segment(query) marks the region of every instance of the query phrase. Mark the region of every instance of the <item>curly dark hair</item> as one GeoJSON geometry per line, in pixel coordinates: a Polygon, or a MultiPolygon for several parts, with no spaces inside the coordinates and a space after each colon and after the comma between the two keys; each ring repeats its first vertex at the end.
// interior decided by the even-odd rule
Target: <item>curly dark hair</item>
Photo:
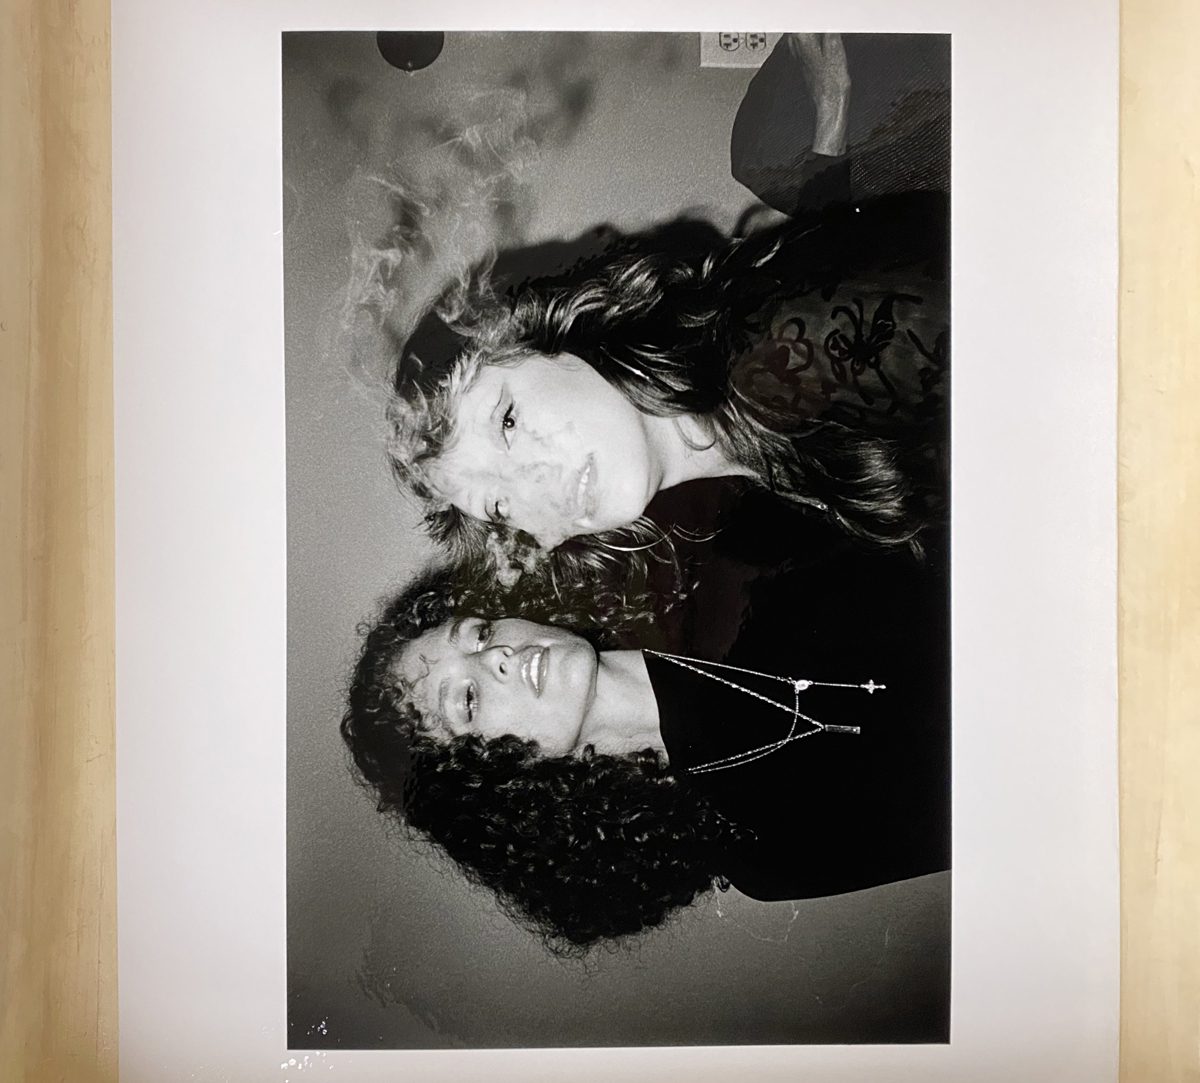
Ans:
{"type": "MultiPolygon", "coordinates": [[[[440,847],[471,881],[492,890],[509,916],[535,933],[555,954],[580,954],[596,943],[615,940],[655,926],[711,888],[728,886],[719,875],[723,848],[736,842],[741,833],[673,775],[663,756],[651,750],[620,756],[599,754],[589,747],[573,756],[544,757],[535,742],[508,735],[488,740],[474,734],[441,740],[426,732],[409,690],[393,673],[398,655],[411,640],[461,614],[493,618],[513,614],[514,599],[486,589],[464,569],[441,568],[422,575],[386,605],[380,617],[369,627],[351,680],[341,730],[359,778],[374,795],[378,810],[440,847]]],[[[592,599],[586,611],[597,615],[582,631],[599,646],[641,614],[626,609],[620,599],[592,599]]],[[[582,617],[585,609],[566,606],[557,615],[564,620],[582,617]]],[[[554,615],[535,606],[520,613],[525,618],[554,615]]]]}
{"type": "MultiPolygon", "coordinates": [[[[733,379],[732,363],[769,329],[770,314],[783,299],[829,289],[853,271],[880,266],[879,252],[902,253],[907,262],[923,261],[934,275],[944,260],[945,204],[935,196],[919,199],[909,195],[899,205],[893,196],[816,214],[699,252],[634,238],[556,278],[529,282],[507,298],[495,295],[483,273],[468,289],[456,288],[434,308],[442,333],[421,335],[419,351],[407,347],[395,369],[389,456],[398,481],[430,504],[426,522],[433,536],[457,554],[498,558],[498,547],[515,556],[510,562],[528,569],[536,543],[520,531],[476,520],[437,497],[425,474],[454,436],[456,400],[481,365],[514,364],[529,354],[580,356],[641,411],[658,416],[693,415],[707,427],[710,437],[769,490],[824,517],[849,534],[874,544],[920,549],[917,536],[930,519],[929,505],[909,474],[900,440],[885,432],[867,432],[828,418],[787,416],[747,397],[733,379]]],[[[563,578],[585,579],[598,568],[627,560],[628,531],[572,538],[554,552],[563,578]]],[[[649,520],[638,520],[631,544],[635,550],[665,534],[649,520]]]]}

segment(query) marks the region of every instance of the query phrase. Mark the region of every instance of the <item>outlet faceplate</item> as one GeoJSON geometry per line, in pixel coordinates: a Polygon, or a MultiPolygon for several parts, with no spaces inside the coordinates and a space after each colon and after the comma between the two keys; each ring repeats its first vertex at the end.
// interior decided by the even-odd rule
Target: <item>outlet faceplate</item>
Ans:
{"type": "Polygon", "coordinates": [[[727,32],[700,32],[700,67],[759,67],[782,35],[778,33],[731,31],[727,32]]]}

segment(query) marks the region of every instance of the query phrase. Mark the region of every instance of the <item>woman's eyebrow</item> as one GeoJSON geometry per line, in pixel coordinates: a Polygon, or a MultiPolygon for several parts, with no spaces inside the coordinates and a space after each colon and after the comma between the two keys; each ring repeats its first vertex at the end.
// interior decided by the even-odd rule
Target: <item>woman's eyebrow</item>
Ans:
{"type": "Polygon", "coordinates": [[[447,633],[447,642],[452,645],[458,645],[461,628],[468,618],[466,617],[459,617],[451,621],[447,633]]]}
{"type": "MultiPolygon", "coordinates": [[[[448,716],[446,710],[446,702],[449,690],[450,678],[443,678],[439,684],[437,693],[438,717],[443,723],[448,716]]],[[[420,685],[429,678],[432,672],[432,667],[426,655],[419,655],[425,666],[425,671],[414,679],[410,686],[410,693],[415,694],[420,685]]]]}

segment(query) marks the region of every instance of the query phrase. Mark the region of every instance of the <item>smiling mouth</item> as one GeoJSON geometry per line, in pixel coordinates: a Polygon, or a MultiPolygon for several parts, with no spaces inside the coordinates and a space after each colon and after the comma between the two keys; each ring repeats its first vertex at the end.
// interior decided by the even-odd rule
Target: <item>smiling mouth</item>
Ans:
{"type": "Polygon", "coordinates": [[[523,675],[527,683],[537,696],[541,696],[544,685],[547,668],[547,661],[548,647],[541,647],[527,655],[522,664],[523,675]]]}

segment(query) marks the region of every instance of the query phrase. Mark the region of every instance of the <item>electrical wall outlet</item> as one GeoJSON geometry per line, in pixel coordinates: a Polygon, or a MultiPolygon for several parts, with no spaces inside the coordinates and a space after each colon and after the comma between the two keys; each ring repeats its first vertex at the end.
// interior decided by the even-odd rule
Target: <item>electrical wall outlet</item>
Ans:
{"type": "Polygon", "coordinates": [[[700,67],[759,67],[770,53],[781,36],[781,33],[743,32],[704,32],[700,34],[700,67]]]}

